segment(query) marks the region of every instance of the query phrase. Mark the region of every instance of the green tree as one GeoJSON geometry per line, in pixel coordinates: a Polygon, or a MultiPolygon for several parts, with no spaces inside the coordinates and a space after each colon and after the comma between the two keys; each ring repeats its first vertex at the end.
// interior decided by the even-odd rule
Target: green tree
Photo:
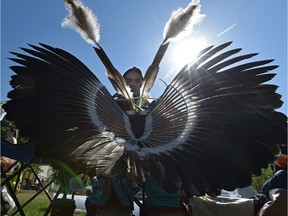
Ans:
{"type": "Polygon", "coordinates": [[[272,165],[270,166],[265,169],[263,168],[260,176],[256,177],[253,177],[252,180],[252,186],[259,192],[261,192],[262,185],[264,184],[266,180],[267,180],[273,176],[273,171],[271,167],[272,166],[274,165],[272,165]]]}

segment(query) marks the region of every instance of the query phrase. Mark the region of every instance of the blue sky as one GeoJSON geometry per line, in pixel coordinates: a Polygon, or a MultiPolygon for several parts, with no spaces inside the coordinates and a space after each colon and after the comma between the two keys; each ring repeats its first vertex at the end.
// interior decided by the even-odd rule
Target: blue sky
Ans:
{"type": "MultiPolygon", "coordinates": [[[[213,44],[217,45],[229,41],[234,41],[231,48],[243,48],[240,54],[259,53],[253,60],[275,59],[274,64],[280,65],[274,72],[278,74],[271,82],[279,86],[278,92],[283,96],[284,104],[280,110],[287,113],[287,0],[239,0],[235,1],[227,0],[201,0],[202,11],[206,16],[202,23],[194,29],[193,34],[182,42],[171,44],[165,56],[160,65],[160,72],[151,93],[155,97],[159,97],[166,86],[159,79],[169,83],[175,74],[179,72],[180,66],[174,61],[179,60],[179,51],[181,44],[192,53],[195,47],[188,47],[184,42],[189,40],[205,42],[206,46],[213,44]]],[[[30,0],[3,0],[1,4],[1,101],[7,101],[7,93],[11,90],[9,83],[12,72],[8,67],[15,64],[6,58],[12,57],[9,51],[20,51],[19,47],[28,47],[27,43],[36,44],[40,42],[64,49],[79,58],[102,82],[113,95],[114,91],[105,75],[105,69],[93,50],[91,45],[87,44],[74,30],[61,28],[61,22],[67,14],[63,1],[59,0],[44,1],[30,0]]],[[[95,12],[101,25],[101,36],[100,43],[117,69],[122,72],[131,67],[137,66],[144,72],[151,63],[158,48],[163,39],[162,35],[164,26],[172,11],[180,7],[186,7],[190,0],[149,0],[141,1],[123,0],[119,1],[111,0],[85,0],[81,1],[95,12]]]]}

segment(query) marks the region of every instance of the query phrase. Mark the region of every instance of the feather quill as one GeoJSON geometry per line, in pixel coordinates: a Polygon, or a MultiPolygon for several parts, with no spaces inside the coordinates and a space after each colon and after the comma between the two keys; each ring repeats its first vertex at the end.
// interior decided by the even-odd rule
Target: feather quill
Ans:
{"type": "Polygon", "coordinates": [[[78,32],[86,42],[93,45],[94,47],[99,42],[100,38],[100,25],[96,16],[92,11],[92,10],[85,6],[84,6],[82,2],[78,0],[64,0],[67,9],[69,13],[70,14],[66,17],[65,17],[61,24],[63,26],[61,27],[66,27],[71,28],[78,32]]]}
{"type": "Polygon", "coordinates": [[[168,41],[177,40],[178,40],[191,33],[193,30],[194,25],[198,24],[203,20],[205,16],[204,14],[200,14],[200,0],[193,0],[195,1],[191,1],[189,5],[185,8],[180,8],[172,12],[170,19],[167,22],[164,28],[163,36],[164,40],[163,44],[164,43],[168,41]]]}
{"type": "Polygon", "coordinates": [[[105,52],[99,44],[100,36],[100,25],[98,21],[97,16],[88,7],[84,6],[82,2],[78,0],[64,0],[67,9],[69,14],[62,22],[62,27],[69,27],[77,31],[82,37],[85,41],[93,46],[95,51],[107,70],[107,75],[110,81],[117,92],[121,94],[126,98],[131,100],[131,94],[127,85],[123,77],[113,65],[108,57],[105,52]]]}
{"type": "Polygon", "coordinates": [[[195,0],[190,2],[186,8],[181,8],[177,10],[172,12],[170,19],[167,22],[164,28],[163,37],[164,39],[158,50],[152,63],[149,67],[146,73],[143,81],[143,85],[141,89],[142,97],[147,97],[151,88],[153,87],[154,83],[159,71],[159,65],[169,45],[169,42],[178,40],[191,33],[194,25],[200,23],[206,15],[200,14],[200,0],[195,0]]]}
{"type": "Polygon", "coordinates": [[[132,94],[130,90],[128,85],[127,85],[125,80],[119,71],[115,68],[105,52],[99,44],[98,43],[98,47],[94,47],[94,49],[100,59],[106,68],[107,69],[106,74],[106,75],[116,91],[117,91],[117,93],[121,94],[126,98],[130,100],[131,100],[132,96],[132,94]]]}
{"type": "Polygon", "coordinates": [[[147,98],[149,97],[149,92],[152,87],[153,87],[154,83],[155,80],[159,71],[159,65],[169,45],[169,43],[164,43],[166,44],[161,44],[156,54],[152,63],[147,70],[144,77],[143,84],[140,91],[142,92],[142,97],[147,98]]]}

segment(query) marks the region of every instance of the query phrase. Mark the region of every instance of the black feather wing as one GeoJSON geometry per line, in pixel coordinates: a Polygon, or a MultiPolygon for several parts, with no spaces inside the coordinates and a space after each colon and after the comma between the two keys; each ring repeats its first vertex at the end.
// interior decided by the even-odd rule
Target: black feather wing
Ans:
{"type": "Polygon", "coordinates": [[[144,134],[139,139],[138,149],[127,149],[128,159],[135,175],[143,174],[143,176],[152,175],[169,191],[176,191],[183,189],[190,195],[195,194],[199,195],[207,193],[217,195],[222,188],[229,190],[250,185],[251,181],[251,176],[260,174],[262,167],[267,167],[268,163],[274,161],[274,155],[277,151],[277,144],[286,144],[286,116],[274,110],[282,106],[281,96],[276,93],[277,86],[265,83],[273,78],[274,74],[267,73],[278,66],[268,65],[272,60],[256,61],[247,63],[246,60],[257,54],[242,55],[234,56],[242,49],[233,49],[228,51],[224,50],[231,42],[215,47],[210,47],[204,50],[196,61],[190,66],[186,65],[179,73],[167,88],[146,119],[144,134]]]}
{"type": "Polygon", "coordinates": [[[115,139],[115,134],[124,138],[129,136],[123,126],[128,121],[128,117],[113,99],[107,90],[90,70],[85,65],[72,55],[63,50],[43,44],[39,46],[30,45],[33,49],[21,48],[28,54],[12,53],[18,57],[10,59],[20,65],[10,67],[17,74],[12,76],[11,85],[13,89],[8,95],[10,100],[3,106],[7,113],[7,119],[13,120],[21,132],[22,136],[28,136],[31,143],[36,143],[36,157],[48,159],[56,159],[64,161],[70,164],[74,168],[83,171],[87,168],[94,173],[98,163],[108,157],[110,159],[105,163],[108,167],[113,165],[122,155],[124,151],[124,147],[120,146],[115,139]]]}

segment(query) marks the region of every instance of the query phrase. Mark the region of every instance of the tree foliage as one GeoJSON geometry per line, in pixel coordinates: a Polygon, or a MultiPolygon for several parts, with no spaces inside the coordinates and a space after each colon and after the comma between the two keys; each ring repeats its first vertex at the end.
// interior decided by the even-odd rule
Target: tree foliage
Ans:
{"type": "Polygon", "coordinates": [[[259,192],[261,192],[262,187],[266,180],[267,180],[273,176],[273,168],[272,170],[273,165],[270,166],[265,169],[263,168],[260,176],[258,177],[253,177],[252,180],[252,186],[259,192]]]}

